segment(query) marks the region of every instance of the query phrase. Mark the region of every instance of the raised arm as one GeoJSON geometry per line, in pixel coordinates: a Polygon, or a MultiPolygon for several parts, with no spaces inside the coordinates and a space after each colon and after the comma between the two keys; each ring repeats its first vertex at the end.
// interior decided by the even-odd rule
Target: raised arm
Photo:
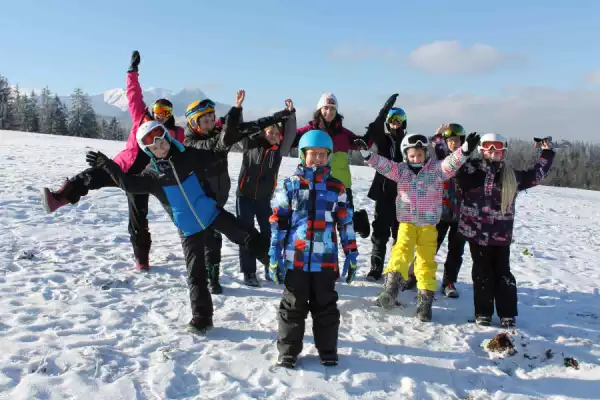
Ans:
{"type": "Polygon", "coordinates": [[[548,149],[543,149],[537,161],[533,167],[527,170],[515,171],[518,184],[518,190],[525,190],[539,185],[549,172],[551,168],[555,154],[554,150],[548,149]]]}
{"type": "Polygon", "coordinates": [[[138,51],[133,51],[131,58],[131,64],[127,73],[126,84],[126,91],[128,102],[128,108],[134,127],[140,124],[142,118],[146,112],[146,106],[143,99],[142,90],[139,81],[138,67],[141,59],[138,51]]]}

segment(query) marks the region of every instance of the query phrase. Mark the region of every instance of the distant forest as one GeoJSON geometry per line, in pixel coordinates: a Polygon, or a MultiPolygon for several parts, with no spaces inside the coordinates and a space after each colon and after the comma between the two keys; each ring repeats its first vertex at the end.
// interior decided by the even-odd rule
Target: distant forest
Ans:
{"type": "MultiPolygon", "coordinates": [[[[6,78],[0,75],[0,129],[111,140],[126,140],[128,133],[127,128],[114,118],[106,118],[96,115],[87,96],[81,89],[75,89],[71,96],[72,103],[70,107],[62,103],[56,94],[52,95],[47,87],[38,94],[32,92],[28,94],[21,93],[18,88],[12,88],[6,78]]],[[[544,185],[595,190],[600,190],[600,145],[582,142],[569,142],[570,147],[558,149],[550,174],[544,181],[544,185]]],[[[510,140],[508,156],[511,163],[516,169],[526,169],[534,165],[537,152],[533,147],[533,142],[518,140],[510,140]]],[[[354,165],[364,165],[358,152],[352,152],[350,162],[354,165]]],[[[241,146],[234,146],[233,151],[241,151],[241,146]]],[[[296,156],[297,152],[292,152],[291,156],[296,156]]]]}

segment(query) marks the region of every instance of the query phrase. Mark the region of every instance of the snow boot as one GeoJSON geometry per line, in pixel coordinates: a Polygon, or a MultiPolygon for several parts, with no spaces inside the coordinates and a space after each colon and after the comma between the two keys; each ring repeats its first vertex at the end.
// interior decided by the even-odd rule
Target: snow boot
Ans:
{"type": "Polygon", "coordinates": [[[403,282],[402,289],[402,291],[411,290],[415,289],[417,285],[417,281],[415,276],[413,275],[409,275],[409,279],[403,282]]]}
{"type": "Polygon", "coordinates": [[[221,294],[223,291],[222,287],[219,282],[220,274],[220,265],[218,264],[210,265],[212,264],[207,264],[208,286],[211,294],[221,294]]]}
{"type": "Polygon", "coordinates": [[[258,287],[260,286],[256,273],[244,273],[244,284],[251,287],[258,287]]]}
{"type": "Polygon", "coordinates": [[[419,290],[418,294],[417,309],[416,315],[419,320],[423,322],[430,322],[432,319],[432,305],[434,298],[434,292],[427,290],[419,290]]]}
{"type": "Polygon", "coordinates": [[[475,317],[475,323],[480,326],[491,326],[492,321],[492,317],[491,316],[479,315],[475,317]]]}
{"type": "Polygon", "coordinates": [[[501,327],[506,329],[513,328],[516,326],[516,322],[515,318],[509,317],[504,317],[500,319],[500,325],[501,327]]]}
{"type": "Polygon", "coordinates": [[[384,290],[380,293],[377,299],[376,304],[381,307],[386,308],[392,308],[395,306],[399,305],[397,298],[399,292],[402,279],[402,275],[398,272],[388,272],[385,276],[384,290]]]}
{"type": "Polygon", "coordinates": [[[325,354],[320,354],[320,361],[323,366],[337,366],[339,361],[338,360],[338,355],[335,353],[330,354],[328,353],[323,353],[325,354]]]}
{"type": "Polygon", "coordinates": [[[188,324],[187,329],[189,332],[200,333],[202,334],[213,328],[213,323],[211,318],[198,318],[194,317],[188,324]]]}
{"type": "Polygon", "coordinates": [[[136,270],[143,271],[149,271],[150,269],[149,260],[150,246],[144,246],[134,245],[133,248],[136,263],[135,266],[136,270]]]}
{"type": "Polygon", "coordinates": [[[58,191],[53,192],[47,188],[43,188],[40,195],[41,195],[42,204],[44,208],[47,213],[51,213],[63,206],[70,203],[66,195],[72,188],[72,185],[70,181],[66,180],[58,191]]]}
{"type": "Polygon", "coordinates": [[[359,210],[354,212],[353,219],[353,223],[355,232],[359,234],[363,238],[369,238],[371,228],[366,210],[362,209],[364,210],[359,210]]]}
{"type": "Polygon", "coordinates": [[[383,260],[378,256],[373,256],[371,260],[371,264],[372,264],[371,268],[366,278],[367,281],[374,282],[378,281],[382,276],[384,267],[383,264],[383,260]]]}
{"type": "Polygon", "coordinates": [[[280,355],[277,360],[276,365],[286,368],[290,369],[294,369],[296,367],[297,359],[297,358],[292,356],[286,355],[280,355]]]}
{"type": "Polygon", "coordinates": [[[447,283],[449,284],[442,285],[442,290],[445,296],[446,296],[450,298],[458,298],[459,294],[455,287],[456,286],[452,283],[447,283]]]}

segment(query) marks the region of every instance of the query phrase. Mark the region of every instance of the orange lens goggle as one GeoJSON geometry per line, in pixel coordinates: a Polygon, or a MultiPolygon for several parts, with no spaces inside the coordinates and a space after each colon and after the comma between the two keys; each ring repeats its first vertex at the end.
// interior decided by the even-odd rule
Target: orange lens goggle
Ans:
{"type": "Polygon", "coordinates": [[[483,150],[490,151],[492,150],[497,151],[501,151],[506,149],[505,144],[504,142],[500,141],[487,141],[481,143],[480,146],[483,150]]]}
{"type": "Polygon", "coordinates": [[[160,127],[155,128],[146,134],[142,139],[142,143],[146,146],[150,146],[154,144],[157,138],[158,139],[165,139],[167,132],[166,130],[160,127]]]}
{"type": "Polygon", "coordinates": [[[167,117],[173,115],[173,111],[172,107],[162,104],[158,104],[154,103],[152,108],[153,110],[154,115],[163,117],[167,117]]]}

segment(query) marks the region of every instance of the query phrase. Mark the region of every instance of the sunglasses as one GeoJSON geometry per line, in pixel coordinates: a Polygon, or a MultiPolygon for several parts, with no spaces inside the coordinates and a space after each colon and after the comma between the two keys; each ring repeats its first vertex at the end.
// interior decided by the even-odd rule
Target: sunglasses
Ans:
{"type": "Polygon", "coordinates": [[[167,105],[154,103],[152,107],[154,115],[164,117],[162,116],[167,117],[173,115],[173,108],[167,105]]]}
{"type": "Polygon", "coordinates": [[[156,141],[156,139],[165,139],[168,132],[168,131],[160,127],[157,127],[152,130],[145,135],[142,139],[142,141],[143,145],[148,146],[154,145],[156,141]]]}
{"type": "Polygon", "coordinates": [[[483,150],[488,151],[502,151],[506,149],[505,143],[501,141],[488,141],[480,143],[480,146],[483,150]]]}

